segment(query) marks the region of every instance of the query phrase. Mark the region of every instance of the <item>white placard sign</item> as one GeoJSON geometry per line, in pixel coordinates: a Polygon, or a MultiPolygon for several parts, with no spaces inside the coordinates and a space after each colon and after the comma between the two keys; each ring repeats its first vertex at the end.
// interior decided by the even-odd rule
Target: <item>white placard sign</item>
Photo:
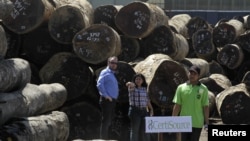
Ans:
{"type": "Polygon", "coordinates": [[[192,123],[191,116],[154,116],[150,117],[147,117],[145,118],[146,122],[145,121],[146,126],[145,126],[147,134],[148,133],[152,133],[169,132],[192,132],[192,123]]]}

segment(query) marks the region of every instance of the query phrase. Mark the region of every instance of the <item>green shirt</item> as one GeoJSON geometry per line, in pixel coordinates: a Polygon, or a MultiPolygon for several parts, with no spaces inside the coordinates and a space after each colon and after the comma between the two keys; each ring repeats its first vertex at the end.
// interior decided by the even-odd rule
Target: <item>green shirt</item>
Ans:
{"type": "Polygon", "coordinates": [[[204,84],[200,83],[198,85],[194,85],[194,86],[189,83],[184,83],[180,85],[177,88],[173,101],[175,103],[181,105],[180,116],[191,116],[192,118],[192,127],[198,128],[202,128],[204,124],[204,116],[203,107],[209,105],[208,89],[207,88],[204,84]]]}

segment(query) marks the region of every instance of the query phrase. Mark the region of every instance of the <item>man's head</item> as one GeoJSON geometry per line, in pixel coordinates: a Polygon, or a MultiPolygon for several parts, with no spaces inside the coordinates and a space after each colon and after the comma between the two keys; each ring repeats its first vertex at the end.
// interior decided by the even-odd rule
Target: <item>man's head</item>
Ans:
{"type": "Polygon", "coordinates": [[[200,74],[200,68],[198,66],[194,65],[189,68],[189,72],[194,72],[198,74],[199,76],[200,74]]]}
{"type": "Polygon", "coordinates": [[[118,59],[116,56],[111,56],[113,57],[109,57],[108,60],[108,65],[111,70],[116,70],[117,69],[118,59]]]}

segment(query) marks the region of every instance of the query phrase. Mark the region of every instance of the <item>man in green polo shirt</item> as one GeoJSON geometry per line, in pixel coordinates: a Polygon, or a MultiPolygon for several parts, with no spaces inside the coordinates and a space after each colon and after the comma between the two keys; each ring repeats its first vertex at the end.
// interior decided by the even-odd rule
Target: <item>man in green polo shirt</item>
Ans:
{"type": "Polygon", "coordinates": [[[175,95],[173,101],[175,104],[173,108],[172,116],[191,116],[192,118],[192,132],[182,132],[181,135],[181,141],[199,141],[200,136],[204,123],[205,125],[206,129],[209,122],[208,120],[209,116],[209,103],[208,90],[206,86],[200,82],[199,83],[200,68],[197,66],[191,66],[189,70],[189,74],[188,75],[189,79],[186,83],[181,84],[177,87],[175,95]]]}

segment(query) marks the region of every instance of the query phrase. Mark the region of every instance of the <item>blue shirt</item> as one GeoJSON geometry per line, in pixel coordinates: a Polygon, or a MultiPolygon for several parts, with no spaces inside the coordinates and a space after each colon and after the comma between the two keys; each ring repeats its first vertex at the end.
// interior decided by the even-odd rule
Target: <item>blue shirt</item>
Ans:
{"type": "Polygon", "coordinates": [[[119,90],[118,86],[118,82],[114,74],[114,71],[113,71],[107,67],[103,70],[102,70],[98,78],[97,83],[97,87],[100,95],[104,97],[110,96],[112,98],[116,99],[118,98],[119,90]]]}

